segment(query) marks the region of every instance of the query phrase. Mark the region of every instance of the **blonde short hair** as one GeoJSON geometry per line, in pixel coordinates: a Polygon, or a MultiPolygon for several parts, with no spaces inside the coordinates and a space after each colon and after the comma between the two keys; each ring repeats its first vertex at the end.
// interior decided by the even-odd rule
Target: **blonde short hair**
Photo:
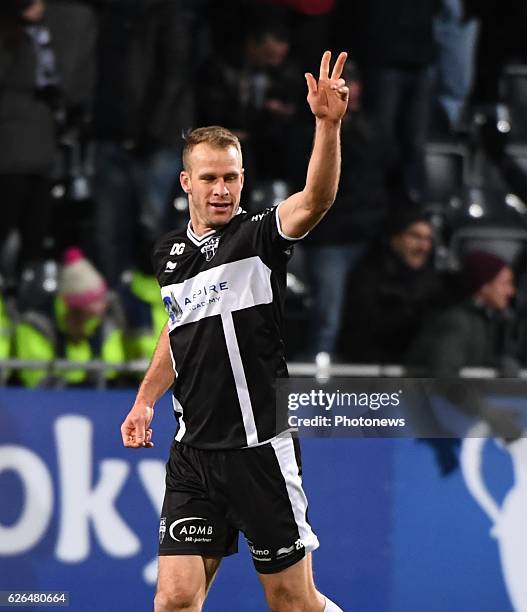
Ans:
{"type": "Polygon", "coordinates": [[[189,169],[189,156],[195,146],[204,143],[216,148],[222,149],[226,149],[232,146],[236,148],[240,157],[240,162],[242,162],[242,155],[240,142],[237,136],[227,129],[220,126],[209,126],[194,129],[188,132],[184,138],[185,142],[182,155],[183,161],[183,168],[188,171],[189,169]]]}

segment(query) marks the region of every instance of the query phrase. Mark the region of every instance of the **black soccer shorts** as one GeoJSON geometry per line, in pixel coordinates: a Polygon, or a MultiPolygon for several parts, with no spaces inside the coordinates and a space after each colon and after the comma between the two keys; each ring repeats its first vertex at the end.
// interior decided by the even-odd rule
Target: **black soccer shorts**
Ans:
{"type": "Polygon", "coordinates": [[[256,570],[263,574],[278,572],[292,565],[318,547],[318,540],[307,520],[307,500],[302,487],[296,440],[287,433],[259,446],[230,450],[201,450],[173,441],[166,472],[166,491],[161,514],[159,536],[159,555],[196,555],[219,558],[236,553],[238,549],[238,532],[242,531],[247,540],[256,570]]]}

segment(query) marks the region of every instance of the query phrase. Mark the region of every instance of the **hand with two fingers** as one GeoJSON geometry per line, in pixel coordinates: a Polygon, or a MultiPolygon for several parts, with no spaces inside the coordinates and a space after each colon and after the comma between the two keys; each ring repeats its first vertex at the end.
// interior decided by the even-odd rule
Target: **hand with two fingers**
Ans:
{"type": "Polygon", "coordinates": [[[318,82],[311,73],[305,73],[308,89],[308,94],[307,99],[312,112],[317,119],[325,120],[333,122],[337,122],[341,120],[346,111],[348,102],[349,90],[345,82],[341,77],[347,57],[347,53],[341,52],[337,58],[330,76],[329,73],[331,57],[331,51],[326,51],[322,57],[318,82]]]}
{"type": "Polygon", "coordinates": [[[122,440],[125,447],[134,448],[152,448],[154,445],[152,441],[152,430],[150,427],[153,417],[154,411],[152,407],[143,403],[136,402],[126,417],[121,426],[121,430],[122,440]]]}

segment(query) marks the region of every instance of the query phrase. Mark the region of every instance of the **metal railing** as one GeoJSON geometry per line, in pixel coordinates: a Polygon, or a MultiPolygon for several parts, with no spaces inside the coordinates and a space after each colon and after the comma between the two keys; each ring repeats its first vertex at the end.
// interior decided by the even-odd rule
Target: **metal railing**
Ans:
{"type": "MultiPolygon", "coordinates": [[[[96,389],[105,389],[108,385],[107,372],[112,371],[132,376],[144,373],[148,366],[148,360],[135,360],[120,364],[111,364],[98,360],[81,362],[59,359],[48,361],[34,360],[6,359],[0,361],[0,386],[5,386],[13,372],[22,369],[45,370],[45,378],[54,380],[53,388],[61,388],[67,384],[59,379],[62,372],[81,369],[90,374],[96,389]]],[[[350,377],[355,378],[362,377],[366,378],[371,377],[391,378],[406,377],[407,371],[404,366],[396,364],[345,364],[333,363],[328,365],[322,373],[314,362],[289,362],[288,367],[291,376],[306,377],[312,377],[321,380],[332,378],[350,377]]],[[[459,374],[461,378],[471,378],[490,379],[498,377],[499,372],[491,368],[473,367],[462,369],[459,374]]],[[[521,370],[517,376],[521,379],[527,379],[527,370],[521,370]]]]}

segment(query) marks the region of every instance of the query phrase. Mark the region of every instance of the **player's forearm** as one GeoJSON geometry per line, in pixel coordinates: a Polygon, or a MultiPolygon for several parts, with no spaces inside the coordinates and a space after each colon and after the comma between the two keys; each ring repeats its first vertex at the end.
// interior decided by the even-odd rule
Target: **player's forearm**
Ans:
{"type": "Polygon", "coordinates": [[[317,118],[316,123],[315,137],[313,149],[308,167],[306,182],[303,192],[305,205],[315,211],[320,212],[327,210],[334,202],[339,184],[341,161],[340,138],[340,122],[332,122],[317,118]]]}
{"type": "Polygon", "coordinates": [[[142,382],[138,392],[136,402],[145,403],[153,407],[155,403],[166,391],[172,384],[175,376],[170,352],[168,328],[166,325],[161,333],[149,367],[142,382]]]}

